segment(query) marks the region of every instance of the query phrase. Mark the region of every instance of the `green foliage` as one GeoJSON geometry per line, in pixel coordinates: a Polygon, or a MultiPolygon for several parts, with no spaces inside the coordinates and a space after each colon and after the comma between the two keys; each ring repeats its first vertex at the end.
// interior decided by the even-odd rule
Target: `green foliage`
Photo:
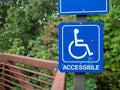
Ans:
{"type": "Polygon", "coordinates": [[[58,32],[57,28],[58,30],[58,25],[60,22],[61,21],[65,21],[63,20],[67,21],[71,21],[70,20],[74,18],[72,17],[60,17],[59,15],[55,14],[53,15],[52,15],[48,17],[48,21],[45,23],[44,23],[42,31],[40,34],[40,36],[38,36],[35,40],[31,40],[30,39],[29,44],[27,48],[28,52],[27,50],[28,56],[30,56],[40,58],[47,59],[56,60],[57,62],[58,58],[58,32]]]}
{"type": "Polygon", "coordinates": [[[37,38],[35,41],[31,40],[30,39],[29,44],[27,48],[28,48],[28,49],[27,53],[28,51],[27,55],[33,57],[46,59],[48,57],[47,52],[47,48],[45,46],[41,45],[40,46],[40,42],[37,38]],[[39,48],[39,49],[38,50],[38,48],[39,48]]]}
{"type": "Polygon", "coordinates": [[[5,22],[4,22],[3,26],[0,31],[1,32],[0,35],[0,40],[1,38],[0,43],[1,51],[6,51],[11,48],[12,42],[13,42],[15,38],[20,38],[23,42],[23,44],[25,47],[26,48],[28,44],[31,39],[33,40],[40,35],[40,33],[43,27],[44,22],[48,21],[47,20],[48,15],[51,15],[56,9],[57,8],[52,6],[54,5],[55,6],[56,1],[54,0],[50,1],[46,0],[21,0],[21,2],[19,4],[15,5],[10,5],[8,9],[6,11],[7,15],[8,16],[4,17],[5,22]],[[50,9],[48,8],[51,7],[50,9]]]}
{"type": "Polygon", "coordinates": [[[97,81],[94,74],[86,74],[86,78],[85,87],[86,85],[85,90],[96,90],[97,88],[96,81],[97,83],[97,81]]]}
{"type": "Polygon", "coordinates": [[[119,83],[119,75],[117,75],[115,74],[120,72],[120,46],[119,48],[120,44],[120,30],[119,32],[120,26],[120,11],[119,13],[120,5],[117,3],[120,3],[120,0],[109,0],[111,1],[110,4],[111,2],[110,8],[110,12],[108,14],[104,15],[91,16],[89,19],[91,21],[102,21],[104,24],[104,51],[105,51],[104,56],[105,70],[103,74],[104,75],[98,76],[97,77],[99,83],[98,84],[98,89],[101,90],[119,90],[120,88],[118,85],[119,83]],[[104,83],[105,86],[104,87],[100,86],[104,83]]]}
{"type": "Polygon", "coordinates": [[[13,42],[13,46],[11,46],[11,48],[7,51],[12,54],[24,55],[25,53],[25,47],[21,44],[23,43],[21,39],[17,38],[16,39],[15,38],[13,42]]]}
{"type": "Polygon", "coordinates": [[[66,90],[74,90],[74,84],[73,86],[74,82],[74,73],[67,73],[66,78],[66,90]]]}
{"type": "Polygon", "coordinates": [[[95,90],[97,87],[96,83],[96,79],[91,78],[89,77],[86,81],[86,89],[84,90],[95,90]]]}
{"type": "Polygon", "coordinates": [[[97,83],[98,87],[97,90],[120,90],[120,76],[119,78],[120,73],[116,72],[112,73],[110,72],[108,73],[107,71],[107,74],[101,74],[100,76],[100,74],[96,77],[97,79],[97,83]],[[104,86],[104,87],[103,88],[103,86],[104,86]]]}

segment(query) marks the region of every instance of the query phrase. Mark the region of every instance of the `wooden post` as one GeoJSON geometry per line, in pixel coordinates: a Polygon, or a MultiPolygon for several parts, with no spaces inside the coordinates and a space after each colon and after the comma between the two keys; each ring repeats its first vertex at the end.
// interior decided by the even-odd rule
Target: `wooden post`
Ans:
{"type": "MultiPolygon", "coordinates": [[[[75,73],[74,80],[74,90],[85,90],[85,73],[75,73]]],[[[77,15],[77,21],[82,22],[86,22],[87,20],[87,15],[77,15]]]]}

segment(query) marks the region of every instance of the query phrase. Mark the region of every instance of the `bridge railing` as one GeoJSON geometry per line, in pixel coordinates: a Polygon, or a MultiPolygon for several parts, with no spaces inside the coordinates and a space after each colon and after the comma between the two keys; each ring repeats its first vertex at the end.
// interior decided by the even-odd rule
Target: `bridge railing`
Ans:
{"type": "Polygon", "coordinates": [[[58,62],[55,61],[45,60],[34,58],[22,56],[9,54],[1,53],[0,54],[0,90],[64,90],[65,84],[65,73],[62,73],[58,71],[58,62]]]}

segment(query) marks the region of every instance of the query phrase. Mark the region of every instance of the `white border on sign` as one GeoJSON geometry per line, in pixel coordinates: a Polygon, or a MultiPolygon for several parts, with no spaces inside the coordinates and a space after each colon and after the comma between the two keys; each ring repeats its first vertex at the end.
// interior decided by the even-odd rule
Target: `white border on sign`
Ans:
{"type": "Polygon", "coordinates": [[[96,63],[100,61],[100,29],[99,25],[64,25],[62,28],[62,58],[63,62],[70,63],[96,63]],[[82,26],[93,26],[98,28],[98,60],[94,61],[70,61],[66,60],[68,61],[64,60],[64,45],[63,44],[64,40],[63,35],[63,31],[65,27],[72,27],[76,26],[74,27],[79,26],[77,27],[82,26]]]}
{"type": "Polygon", "coordinates": [[[67,13],[65,14],[69,13],[73,14],[71,13],[90,13],[91,12],[92,13],[97,12],[95,13],[99,12],[103,13],[101,12],[107,12],[108,8],[107,4],[108,2],[108,0],[106,0],[106,9],[104,10],[92,11],[87,11],[83,9],[82,11],[73,11],[63,12],[62,9],[62,0],[60,0],[60,13],[67,13]]]}

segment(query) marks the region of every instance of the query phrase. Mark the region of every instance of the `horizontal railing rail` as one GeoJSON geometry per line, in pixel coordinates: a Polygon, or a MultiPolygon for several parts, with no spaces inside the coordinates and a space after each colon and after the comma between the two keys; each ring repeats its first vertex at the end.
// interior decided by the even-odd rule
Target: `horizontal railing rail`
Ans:
{"type": "Polygon", "coordinates": [[[16,90],[20,89],[25,90],[64,90],[65,88],[65,73],[63,73],[59,72],[58,67],[58,62],[54,61],[48,60],[39,59],[25,56],[15,55],[3,53],[0,53],[0,90],[16,90]]]}

